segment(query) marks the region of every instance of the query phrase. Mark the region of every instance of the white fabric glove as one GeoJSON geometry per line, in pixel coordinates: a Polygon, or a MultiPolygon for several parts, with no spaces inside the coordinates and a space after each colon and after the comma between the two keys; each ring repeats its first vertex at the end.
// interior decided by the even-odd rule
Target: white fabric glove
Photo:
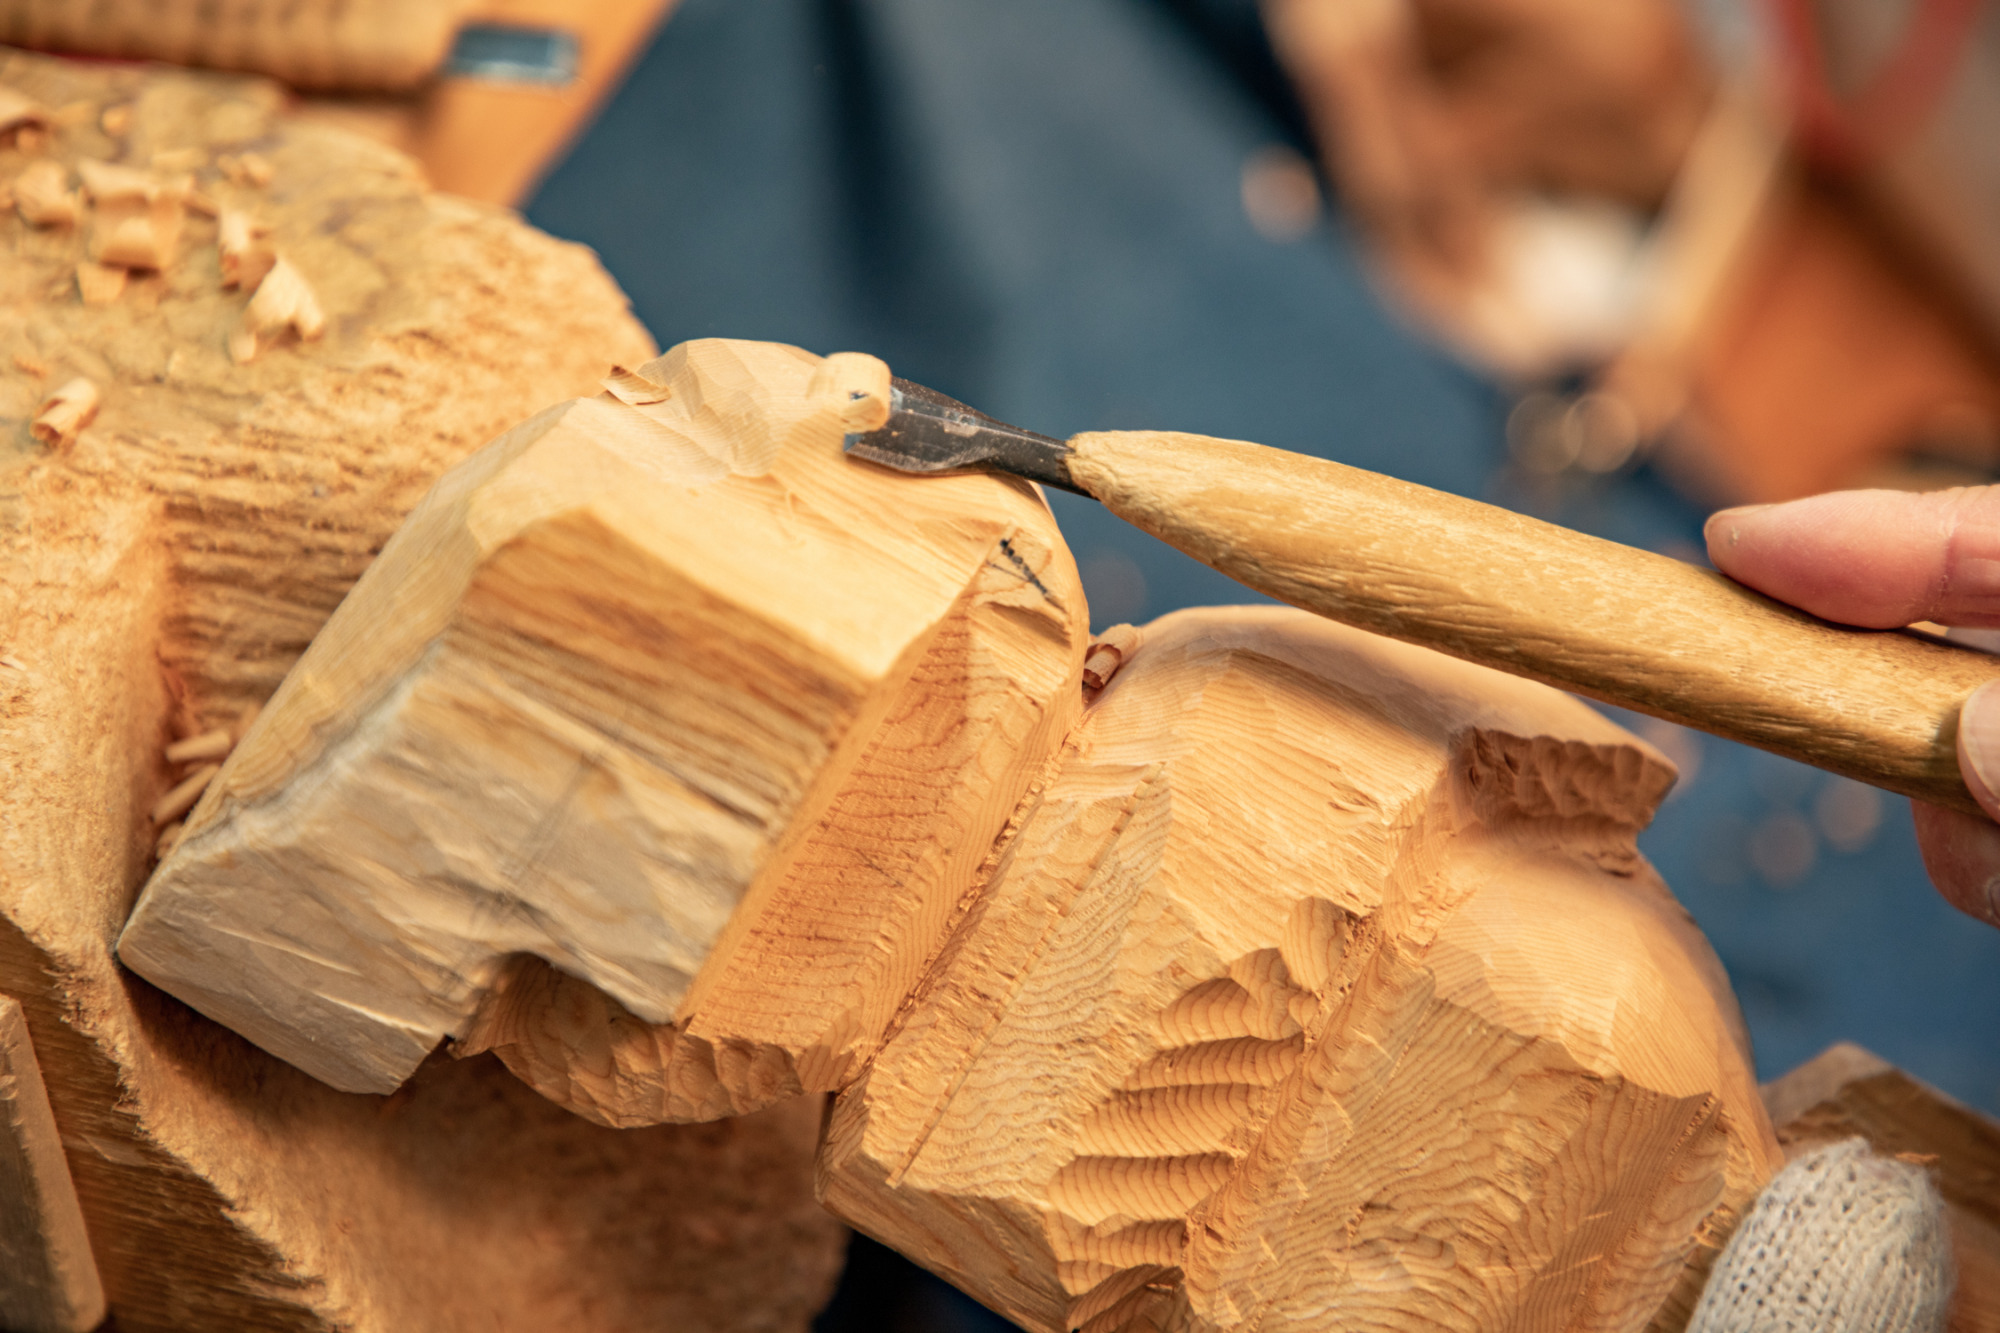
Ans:
{"type": "Polygon", "coordinates": [[[1686,1333],[1943,1333],[1954,1275],[1943,1202],[1922,1167],[1875,1153],[1864,1139],[1856,1138],[1818,1148],[1787,1166],[1770,1182],[1716,1261],[1686,1333]]]}

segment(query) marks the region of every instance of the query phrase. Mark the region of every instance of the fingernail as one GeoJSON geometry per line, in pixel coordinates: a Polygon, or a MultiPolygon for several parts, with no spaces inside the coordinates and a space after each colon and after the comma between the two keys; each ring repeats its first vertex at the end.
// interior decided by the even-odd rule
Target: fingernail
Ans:
{"type": "MultiPolygon", "coordinates": [[[[1981,686],[1968,697],[1961,709],[1958,728],[1958,750],[1961,774],[1975,797],[1991,817],[2000,818],[2000,800],[1995,797],[2000,791],[2000,679],[1981,686]]],[[[2000,891],[1994,886],[1989,886],[1989,897],[2000,891]]]]}
{"type": "Polygon", "coordinates": [[[1712,515],[1704,526],[1704,537],[1712,546],[1719,536],[1725,545],[1732,548],[1738,544],[1741,534],[1740,520],[1773,507],[1769,504],[1756,504],[1736,507],[1719,511],[1712,515]]]}

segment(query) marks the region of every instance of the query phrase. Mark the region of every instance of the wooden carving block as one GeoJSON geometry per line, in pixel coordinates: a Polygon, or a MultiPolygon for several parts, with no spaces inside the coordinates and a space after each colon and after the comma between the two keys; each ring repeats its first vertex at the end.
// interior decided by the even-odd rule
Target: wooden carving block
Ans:
{"type": "Polygon", "coordinates": [[[821,1153],[822,1196],[833,1210],[1033,1330],[1425,1328],[1631,1329],[1684,1319],[1704,1266],[1780,1159],[1752,1075],[1739,1017],[1717,959],[1633,845],[1673,773],[1651,750],[1578,703],[1547,689],[1282,609],[1184,611],[1155,624],[1086,715],[969,915],[863,1075],[839,1096],[821,1153]]]}
{"type": "Polygon", "coordinates": [[[14,1000],[0,996],[0,1325],[14,1333],[86,1333],[101,1323],[107,1308],[85,1225],[21,1008],[14,1000]]]}
{"type": "Polygon", "coordinates": [[[805,1101],[723,1124],[613,1132],[538,1098],[491,1058],[429,1063],[393,1098],[338,1094],[119,968],[111,949],[163,834],[150,812],[227,747],[247,708],[266,700],[354,581],[442,472],[547,404],[596,389],[613,363],[640,364],[656,350],[589,252],[537,233],[506,212],[428,193],[409,160],[347,134],[294,121],[280,89],[259,81],[0,53],[0,86],[62,113],[34,153],[0,141],[0,184],[43,164],[73,183],[87,160],[145,173],[170,160],[216,208],[254,214],[268,241],[312,289],[327,322],[316,341],[286,333],[240,364],[228,351],[252,293],[225,285],[220,221],[190,206],[171,267],[133,274],[110,306],[83,303],[74,284],[94,227],[0,219],[0,482],[0,991],[21,1002],[116,1327],[133,1331],[286,1330],[290,1333],[494,1333],[803,1330],[838,1271],[844,1231],[813,1202],[809,1166],[819,1109],[805,1101]],[[81,376],[99,393],[95,416],[45,444],[28,429],[42,403],[81,376]],[[253,153],[270,169],[236,178],[225,160],[253,153]]]}
{"type": "Polygon", "coordinates": [[[1085,608],[1072,563],[1041,500],[1022,482],[968,476],[921,487],[841,456],[842,437],[886,419],[890,374],[875,358],[715,340],[683,345],[589,398],[543,412],[445,476],[334,615],[203,799],[121,936],[120,956],[137,971],[298,1066],[347,1091],[391,1091],[446,1037],[472,1037],[570,1106],[611,1124],[714,1117],[843,1083],[935,951],[988,846],[1079,710],[1085,608]],[[638,1021],[611,1064],[573,1057],[530,957],[596,989],[638,1021]],[[482,998],[501,991],[474,1033],[482,998]]]}

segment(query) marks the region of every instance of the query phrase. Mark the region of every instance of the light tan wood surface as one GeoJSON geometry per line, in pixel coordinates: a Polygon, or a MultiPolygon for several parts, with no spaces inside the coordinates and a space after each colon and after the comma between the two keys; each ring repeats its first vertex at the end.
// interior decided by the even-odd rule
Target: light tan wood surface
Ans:
{"type": "Polygon", "coordinates": [[[120,969],[111,950],[162,833],[149,814],[165,793],[215,758],[170,746],[235,728],[273,690],[348,589],[441,472],[547,404],[592,391],[613,363],[639,364],[655,350],[589,252],[534,232],[504,211],[426,192],[411,161],[358,138],[290,120],[281,89],[257,80],[67,62],[0,51],[0,85],[67,112],[35,154],[0,146],[0,185],[39,161],[74,175],[86,158],[151,172],[163,153],[210,203],[254,212],[322,305],[328,324],[316,342],[280,337],[240,365],[227,346],[252,292],[224,287],[218,222],[190,203],[172,267],[133,274],[111,305],[83,305],[71,281],[92,227],[0,220],[0,409],[0,599],[0,991],[21,1001],[118,1329],[463,1333],[803,1330],[836,1274],[844,1235],[811,1198],[810,1161],[819,1109],[804,1101],[724,1125],[613,1132],[572,1116],[526,1089],[493,1058],[429,1064],[394,1098],[340,1095],[120,969]],[[59,449],[28,431],[38,403],[79,375],[100,391],[98,414],[59,449]]]}
{"type": "Polygon", "coordinates": [[[13,1333],[87,1333],[103,1320],[107,1306],[85,1224],[23,1014],[17,1001],[0,995],[0,1325],[13,1333]]]}
{"type": "Polygon", "coordinates": [[[1826,1143],[1861,1135],[1879,1152],[1898,1155],[1928,1167],[1947,1205],[1958,1279],[1948,1321],[1949,1333],[1993,1333],[2000,1328],[2000,1123],[1958,1102],[1855,1045],[1843,1042],[1763,1088],[1763,1095],[1788,1158],[1795,1158],[1826,1143]]]}
{"type": "Polygon", "coordinates": [[[858,353],[823,359],[783,345],[705,340],[610,381],[606,394],[547,410],[445,476],[335,614],[196,807],[121,936],[120,957],[143,975],[310,1073],[351,1092],[394,1090],[446,1036],[492,1050],[560,1101],[610,1124],[710,1118],[841,1085],[934,952],[987,847],[1076,714],[1087,616],[1073,565],[1044,504],[1021,482],[965,476],[918,488],[842,457],[842,437],[887,419],[889,369],[858,353]],[[613,1067],[577,1057],[549,1014],[576,1012],[504,966],[514,955],[538,957],[617,1002],[613,1067]],[[503,991],[475,1031],[483,994],[503,991]]]}
{"type": "Polygon", "coordinates": [[[1664,759],[1581,704],[1540,687],[1279,607],[1184,611],[1153,624],[1089,710],[1050,781],[1030,798],[973,910],[860,1079],[837,1099],[821,1157],[828,1206],[1032,1330],[1426,1328],[1670,1329],[1686,1316],[1704,1267],[1780,1157],[1751,1074],[1741,1021],[1716,958],[1632,843],[1673,777],[1664,759]]]}
{"type": "Polygon", "coordinates": [[[1954,743],[1958,707],[1976,687],[2000,673],[1991,657],[1907,635],[1833,627],[1690,564],[1591,537],[1481,503],[1327,461],[1234,441],[1162,432],[1106,432],[1073,437],[1071,475],[1119,516],[1259,591],[1331,618],[1752,745],[1940,806],[1979,813],[1959,774],[1954,743]]]}

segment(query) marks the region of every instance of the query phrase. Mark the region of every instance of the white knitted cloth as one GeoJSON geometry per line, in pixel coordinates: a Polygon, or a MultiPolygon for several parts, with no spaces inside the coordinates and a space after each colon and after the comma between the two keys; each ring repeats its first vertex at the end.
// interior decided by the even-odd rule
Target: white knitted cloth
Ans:
{"type": "Polygon", "coordinates": [[[1923,1168],[1874,1153],[1864,1139],[1856,1138],[1822,1147],[1793,1162],[1774,1177],[1717,1260],[1688,1327],[1688,1333],[1942,1333],[1954,1278],[1943,1203],[1923,1168]]]}

